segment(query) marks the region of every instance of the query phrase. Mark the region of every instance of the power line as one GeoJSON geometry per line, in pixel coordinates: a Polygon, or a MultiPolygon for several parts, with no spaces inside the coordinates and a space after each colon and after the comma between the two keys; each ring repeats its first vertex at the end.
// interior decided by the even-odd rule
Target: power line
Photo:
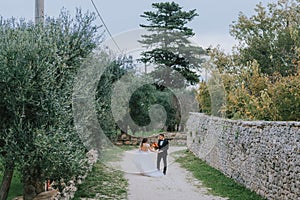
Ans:
{"type": "Polygon", "coordinates": [[[94,0],[91,0],[91,2],[93,5],[99,17],[102,22],[102,23],[107,31],[113,42],[120,52],[121,54],[122,52],[118,44],[117,44],[109,30],[100,14],[100,13],[97,8],[93,1],[94,0]]]}

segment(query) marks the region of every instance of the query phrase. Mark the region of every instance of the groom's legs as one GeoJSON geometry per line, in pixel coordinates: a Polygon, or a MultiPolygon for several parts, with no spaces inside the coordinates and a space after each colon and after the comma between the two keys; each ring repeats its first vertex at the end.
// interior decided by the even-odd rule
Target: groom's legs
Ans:
{"type": "Polygon", "coordinates": [[[164,167],[167,167],[167,155],[164,155],[163,157],[163,161],[164,167]]]}
{"type": "Polygon", "coordinates": [[[163,174],[167,175],[166,174],[167,166],[167,155],[164,155],[163,158],[163,165],[164,163],[163,174]]]}

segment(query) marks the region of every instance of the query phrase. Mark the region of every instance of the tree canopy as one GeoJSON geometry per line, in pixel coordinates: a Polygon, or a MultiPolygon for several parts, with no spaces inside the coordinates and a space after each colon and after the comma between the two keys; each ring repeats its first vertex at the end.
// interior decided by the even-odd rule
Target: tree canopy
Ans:
{"type": "Polygon", "coordinates": [[[210,66],[211,76],[214,77],[218,75],[222,81],[222,86],[215,85],[209,87],[210,81],[205,82],[201,84],[197,94],[202,111],[208,113],[212,113],[213,105],[209,104],[212,98],[212,90],[218,87],[223,87],[225,101],[219,110],[225,117],[237,119],[260,120],[269,120],[300,121],[299,103],[300,91],[299,83],[300,65],[300,40],[299,23],[300,5],[298,0],[283,0],[276,3],[269,3],[266,8],[260,4],[255,7],[256,14],[250,17],[245,16],[243,13],[239,13],[238,20],[231,25],[231,34],[240,42],[233,50],[232,54],[227,54],[216,48],[211,49],[209,53],[210,59],[206,64],[210,66]]]}
{"type": "Polygon", "coordinates": [[[198,16],[195,9],[188,11],[183,11],[181,7],[176,3],[172,2],[163,2],[161,3],[153,3],[152,6],[155,11],[147,11],[140,16],[144,18],[150,23],[147,25],[143,24],[139,25],[150,33],[146,35],[142,35],[143,39],[139,41],[147,50],[142,53],[141,61],[146,64],[149,63],[155,64],[156,71],[153,74],[154,78],[160,79],[161,84],[172,85],[172,80],[176,80],[176,84],[181,83],[178,85],[194,84],[198,82],[202,62],[201,55],[205,55],[205,51],[200,47],[193,45],[189,39],[195,34],[192,29],[186,26],[194,17],[198,16]],[[180,79],[173,77],[172,71],[177,71],[184,77],[180,79]]]}
{"type": "Polygon", "coordinates": [[[245,65],[250,61],[256,60],[260,66],[261,72],[266,74],[271,75],[275,72],[279,72],[281,75],[286,76],[297,73],[299,54],[299,37],[300,9],[299,1],[289,0],[284,0],[277,3],[268,4],[265,8],[261,3],[257,4],[255,10],[256,14],[250,17],[245,16],[243,13],[239,13],[238,21],[233,23],[231,27],[230,33],[234,38],[238,40],[240,45],[237,48],[239,52],[239,62],[244,65],[245,65]]]}
{"type": "MultiPolygon", "coordinates": [[[[58,19],[48,18],[44,23],[36,24],[28,23],[22,20],[11,19],[7,20],[0,19],[0,102],[1,127],[0,138],[2,144],[1,149],[6,168],[13,169],[16,165],[23,174],[24,194],[24,199],[32,199],[35,195],[44,190],[43,183],[46,178],[50,178],[59,182],[62,178],[66,180],[77,174],[81,173],[84,166],[82,161],[85,157],[85,150],[74,128],[72,117],[72,88],[75,75],[82,62],[92,51],[98,43],[97,26],[92,25],[95,15],[88,13],[84,14],[78,9],[74,19],[63,9],[58,19]]],[[[8,177],[4,173],[3,182],[8,177]]]]}

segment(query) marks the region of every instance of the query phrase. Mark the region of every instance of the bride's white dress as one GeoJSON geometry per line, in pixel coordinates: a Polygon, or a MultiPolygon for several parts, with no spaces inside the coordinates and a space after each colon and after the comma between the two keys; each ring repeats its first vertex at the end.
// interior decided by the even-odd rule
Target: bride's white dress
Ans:
{"type": "Polygon", "coordinates": [[[146,176],[155,177],[162,177],[163,175],[162,171],[158,170],[156,164],[156,158],[157,154],[155,152],[138,150],[134,153],[134,162],[136,166],[138,173],[140,173],[146,176]]]}

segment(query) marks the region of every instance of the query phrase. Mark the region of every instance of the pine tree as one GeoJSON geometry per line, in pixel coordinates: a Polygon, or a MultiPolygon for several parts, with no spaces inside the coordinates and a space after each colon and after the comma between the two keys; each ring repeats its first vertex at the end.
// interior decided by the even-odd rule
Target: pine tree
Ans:
{"type": "Polygon", "coordinates": [[[167,2],[163,3],[153,3],[152,6],[156,11],[146,11],[141,17],[145,18],[150,23],[147,25],[141,24],[140,26],[146,29],[151,34],[142,35],[143,39],[139,41],[143,46],[147,48],[147,51],[142,52],[142,56],[141,61],[146,64],[150,63],[155,65],[155,70],[151,73],[158,81],[158,85],[177,87],[181,87],[190,84],[195,84],[199,82],[199,75],[203,59],[200,57],[205,54],[203,48],[193,45],[190,40],[190,38],[195,35],[192,29],[186,26],[187,23],[191,21],[194,17],[198,16],[195,9],[188,11],[182,11],[182,7],[173,2],[167,2]]]}

